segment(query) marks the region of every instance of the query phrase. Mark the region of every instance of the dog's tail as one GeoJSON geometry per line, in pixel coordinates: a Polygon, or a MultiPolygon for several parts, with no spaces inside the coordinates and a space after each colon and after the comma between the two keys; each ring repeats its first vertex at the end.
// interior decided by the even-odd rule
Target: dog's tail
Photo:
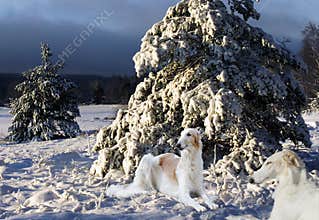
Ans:
{"type": "Polygon", "coordinates": [[[146,193],[147,191],[141,187],[137,185],[137,187],[134,183],[123,185],[112,185],[107,189],[106,194],[107,196],[114,197],[124,198],[132,196],[138,194],[146,193]]]}
{"type": "Polygon", "coordinates": [[[131,184],[121,185],[112,185],[107,189],[106,193],[108,196],[123,197],[129,197],[138,194],[146,193],[153,189],[154,189],[152,178],[152,170],[154,162],[154,156],[150,154],[148,154],[143,157],[135,173],[135,177],[132,183],[131,184]]]}

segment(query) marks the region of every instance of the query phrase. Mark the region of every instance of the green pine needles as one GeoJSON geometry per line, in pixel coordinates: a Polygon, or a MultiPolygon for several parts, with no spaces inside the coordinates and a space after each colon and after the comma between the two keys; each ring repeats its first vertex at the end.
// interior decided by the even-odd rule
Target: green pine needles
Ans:
{"type": "Polygon", "coordinates": [[[74,137],[80,133],[80,129],[75,119],[80,116],[77,100],[74,90],[77,86],[73,83],[58,75],[58,71],[62,69],[63,65],[58,63],[56,64],[52,63],[50,58],[52,55],[47,44],[41,44],[41,54],[42,64],[21,74],[26,80],[16,86],[16,90],[20,95],[20,97],[13,99],[10,104],[11,109],[10,113],[13,115],[12,124],[9,128],[9,134],[8,139],[12,141],[19,142],[34,140],[42,141],[56,139],[74,137]]]}

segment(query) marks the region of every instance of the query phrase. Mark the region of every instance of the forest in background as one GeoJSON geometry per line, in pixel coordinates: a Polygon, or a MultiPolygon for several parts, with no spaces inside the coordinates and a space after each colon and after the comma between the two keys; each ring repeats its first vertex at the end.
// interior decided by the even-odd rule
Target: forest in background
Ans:
{"type": "MultiPolygon", "coordinates": [[[[76,94],[78,95],[79,103],[84,104],[126,104],[130,96],[134,92],[137,82],[136,76],[108,76],[108,77],[92,75],[64,75],[66,79],[70,80],[78,86],[76,90],[76,94]]],[[[0,73],[0,106],[7,106],[9,102],[10,98],[14,98],[18,95],[14,88],[19,83],[23,81],[22,74],[0,73]]]]}

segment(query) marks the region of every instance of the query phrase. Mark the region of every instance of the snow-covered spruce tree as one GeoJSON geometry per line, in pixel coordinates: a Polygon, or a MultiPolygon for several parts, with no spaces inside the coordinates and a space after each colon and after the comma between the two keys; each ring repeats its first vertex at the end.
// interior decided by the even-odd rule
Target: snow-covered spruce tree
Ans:
{"type": "Polygon", "coordinates": [[[128,109],[119,111],[112,125],[100,131],[94,150],[100,151],[98,160],[94,162],[91,172],[105,173],[112,168],[122,168],[127,175],[133,174],[143,154],[150,153],[157,154],[174,151],[174,147],[182,129],[188,127],[199,127],[203,132],[203,156],[206,167],[213,164],[211,171],[218,174],[235,176],[239,173],[248,173],[260,166],[265,157],[281,147],[282,142],[289,139],[296,144],[310,145],[309,134],[300,112],[305,103],[305,97],[301,88],[293,76],[293,71],[304,71],[301,65],[283,48],[274,42],[273,38],[258,28],[251,26],[245,22],[250,17],[257,19],[260,15],[255,11],[253,0],[228,0],[229,8],[220,0],[183,0],[169,9],[165,17],[148,31],[142,41],[141,49],[134,57],[136,71],[139,77],[144,77],[144,81],[138,85],[128,104],[128,109]]]}
{"type": "Polygon", "coordinates": [[[50,59],[52,55],[47,44],[41,44],[41,52],[42,64],[34,68],[23,73],[25,81],[17,85],[16,90],[21,96],[11,101],[10,105],[13,118],[12,124],[9,128],[9,140],[19,142],[34,140],[49,140],[63,138],[74,137],[81,131],[75,119],[76,117],[80,116],[76,97],[73,91],[75,84],[58,75],[58,71],[63,67],[59,64],[53,64],[50,59]]]}

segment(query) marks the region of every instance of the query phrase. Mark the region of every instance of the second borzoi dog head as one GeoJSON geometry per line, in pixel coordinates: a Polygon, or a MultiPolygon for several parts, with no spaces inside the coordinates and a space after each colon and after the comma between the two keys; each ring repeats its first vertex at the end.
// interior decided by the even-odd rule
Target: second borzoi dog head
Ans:
{"type": "Polygon", "coordinates": [[[202,146],[201,137],[200,132],[196,129],[190,128],[186,128],[181,132],[181,136],[177,143],[177,147],[181,149],[188,148],[186,147],[192,146],[196,149],[201,150],[202,146]]]}
{"type": "Polygon", "coordinates": [[[250,183],[260,183],[273,179],[279,179],[283,175],[288,176],[290,171],[291,172],[294,170],[300,171],[300,170],[305,168],[304,164],[300,159],[293,151],[288,150],[285,150],[281,151],[274,154],[268,158],[260,169],[253,174],[251,180],[250,178],[250,183]]]}

